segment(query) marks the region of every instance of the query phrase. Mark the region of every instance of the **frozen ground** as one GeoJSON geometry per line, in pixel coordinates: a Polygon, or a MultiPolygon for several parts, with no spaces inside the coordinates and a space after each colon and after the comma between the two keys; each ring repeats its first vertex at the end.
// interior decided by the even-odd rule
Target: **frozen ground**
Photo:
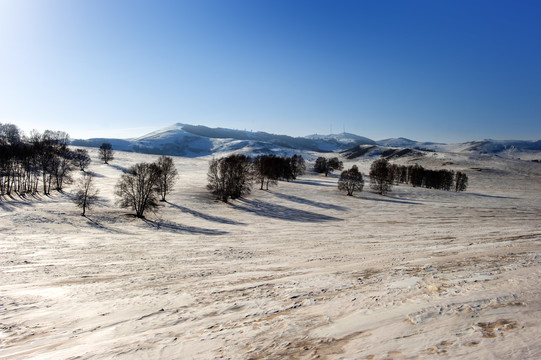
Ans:
{"type": "MultiPolygon", "coordinates": [[[[153,161],[154,156],[119,152],[110,166],[92,163],[103,202],[84,218],[70,201],[70,191],[40,199],[7,199],[0,204],[0,358],[7,359],[192,359],[230,359],[289,358],[293,359],[482,358],[541,358],[541,291],[541,168],[540,164],[487,157],[469,158],[464,155],[438,155],[418,161],[427,168],[439,166],[467,171],[471,186],[465,194],[398,186],[385,198],[366,190],[352,198],[337,191],[335,178],[309,174],[292,183],[281,182],[269,192],[256,190],[246,199],[225,204],[214,201],[205,190],[208,159],[174,158],[181,177],[175,190],[157,214],[149,213],[146,220],[135,219],[114,204],[113,188],[122,170],[139,161],[153,161]]],[[[370,162],[357,163],[366,175],[370,162]]]]}

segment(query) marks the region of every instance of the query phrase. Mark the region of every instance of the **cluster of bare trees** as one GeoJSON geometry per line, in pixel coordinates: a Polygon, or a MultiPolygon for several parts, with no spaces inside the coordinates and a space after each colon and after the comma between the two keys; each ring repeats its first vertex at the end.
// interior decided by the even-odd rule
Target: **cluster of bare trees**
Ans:
{"type": "Polygon", "coordinates": [[[269,185],[276,185],[279,180],[283,180],[288,181],[296,179],[299,176],[304,174],[306,169],[305,162],[302,156],[294,155],[291,157],[281,157],[273,155],[263,155],[253,159],[253,170],[256,181],[260,182],[260,189],[263,190],[265,184],[268,191],[269,185]]]}
{"type": "Polygon", "coordinates": [[[166,196],[172,189],[176,181],[178,174],[171,157],[161,156],[155,163],[138,163],[134,165],[125,173],[121,177],[117,184],[115,193],[118,198],[118,203],[121,207],[130,208],[135,211],[138,218],[144,218],[144,211],[155,209],[158,205],[158,197],[161,197],[160,201],[166,201],[166,196]]]}
{"type": "MultiPolygon", "coordinates": [[[[122,175],[117,184],[115,194],[118,198],[118,203],[121,207],[130,208],[135,211],[137,217],[143,218],[145,210],[155,209],[158,205],[158,196],[162,202],[166,202],[166,196],[172,190],[178,176],[178,172],[174,166],[172,158],[165,156],[161,156],[155,163],[138,163],[134,165],[126,172],[122,175]]],[[[98,199],[97,195],[98,191],[94,186],[93,181],[93,177],[91,173],[85,173],[78,183],[78,190],[75,195],[74,202],[83,210],[81,215],[85,216],[85,211],[93,205],[98,199]]],[[[101,153],[99,157],[103,160],[101,153]]],[[[109,161],[113,158],[109,157],[109,161]]]]}
{"type": "Polygon", "coordinates": [[[47,130],[41,134],[35,131],[31,133],[29,137],[25,137],[14,124],[0,124],[0,195],[9,195],[13,193],[21,195],[38,193],[41,187],[43,194],[48,195],[52,189],[62,190],[64,185],[71,181],[70,171],[71,173],[76,157],[76,153],[68,148],[69,136],[66,132],[47,130]]]}
{"type": "Polygon", "coordinates": [[[276,185],[278,180],[292,180],[304,173],[306,168],[304,159],[300,155],[295,155],[291,157],[281,157],[273,155],[267,155],[259,156],[254,159],[244,155],[229,155],[231,156],[211,160],[209,165],[208,176],[208,183],[207,187],[211,193],[215,195],[221,201],[226,202],[230,199],[236,199],[251,192],[253,181],[257,181],[261,184],[260,189],[263,190],[265,184],[268,191],[268,185],[276,185]]]}
{"type": "Polygon", "coordinates": [[[251,192],[252,183],[252,165],[251,158],[244,155],[231,155],[227,157],[211,160],[209,165],[208,176],[208,183],[207,187],[212,194],[216,195],[218,199],[227,203],[229,198],[236,199],[251,192]]]}
{"type": "Polygon", "coordinates": [[[336,157],[330,158],[328,159],[324,157],[318,157],[316,160],[314,167],[315,171],[319,172],[320,173],[324,173],[326,177],[327,176],[335,170],[342,170],[343,168],[343,163],[336,157]]]}

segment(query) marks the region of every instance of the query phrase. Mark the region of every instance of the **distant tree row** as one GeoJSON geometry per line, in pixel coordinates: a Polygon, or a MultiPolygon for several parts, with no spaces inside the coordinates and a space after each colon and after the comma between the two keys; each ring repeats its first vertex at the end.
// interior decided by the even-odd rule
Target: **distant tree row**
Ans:
{"type": "Polygon", "coordinates": [[[425,169],[425,168],[417,164],[408,166],[394,164],[389,166],[394,182],[398,184],[401,183],[410,184],[415,187],[421,187],[445,190],[449,191],[452,190],[458,192],[467,190],[468,178],[465,173],[458,171],[455,173],[454,171],[442,169],[438,170],[425,169]]]}
{"type": "Polygon", "coordinates": [[[455,173],[454,171],[442,169],[438,170],[434,170],[426,169],[418,164],[409,166],[389,164],[387,160],[382,158],[377,160],[372,163],[370,173],[372,188],[381,194],[385,194],[386,192],[390,191],[393,184],[410,184],[415,187],[422,187],[445,190],[453,190],[457,192],[467,190],[468,178],[465,173],[458,171],[455,173]]]}
{"type": "MultiPolygon", "coordinates": [[[[380,194],[384,195],[392,189],[393,184],[410,184],[415,187],[422,187],[446,190],[465,191],[468,184],[468,178],[466,174],[459,171],[455,173],[449,170],[430,170],[418,165],[408,166],[403,166],[389,163],[386,159],[382,158],[373,162],[370,168],[371,188],[380,194]]],[[[364,185],[364,181],[361,174],[355,165],[350,169],[342,172],[338,181],[338,188],[346,192],[350,197],[354,191],[362,191],[364,185]]]]}
{"type": "Polygon", "coordinates": [[[281,157],[273,155],[267,155],[259,156],[254,159],[244,155],[229,155],[231,156],[211,160],[209,165],[208,176],[208,183],[207,187],[211,193],[215,195],[221,201],[226,202],[230,199],[236,199],[251,192],[252,186],[254,181],[260,182],[260,189],[268,189],[269,185],[276,185],[279,179],[288,181],[293,180],[304,173],[306,168],[304,159],[299,155],[295,155],[291,157],[281,157]]]}

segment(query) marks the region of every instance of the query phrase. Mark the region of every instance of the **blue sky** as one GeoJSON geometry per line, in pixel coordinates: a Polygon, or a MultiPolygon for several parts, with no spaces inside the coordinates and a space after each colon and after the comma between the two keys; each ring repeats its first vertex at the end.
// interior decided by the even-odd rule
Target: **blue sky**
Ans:
{"type": "Polygon", "coordinates": [[[477,139],[540,139],[541,133],[541,3],[537,1],[403,1],[194,0],[190,1],[90,0],[0,0],[0,122],[17,124],[23,131],[51,129],[67,131],[73,138],[137,136],[179,122],[301,136],[310,134],[346,131],[376,139],[401,136],[419,140],[454,142],[477,139]]]}

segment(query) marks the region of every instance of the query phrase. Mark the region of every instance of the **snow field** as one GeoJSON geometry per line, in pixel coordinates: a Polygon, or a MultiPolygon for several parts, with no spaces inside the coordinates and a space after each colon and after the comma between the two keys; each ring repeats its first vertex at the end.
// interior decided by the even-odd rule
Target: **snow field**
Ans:
{"type": "MultiPolygon", "coordinates": [[[[139,161],[154,161],[157,156],[118,152],[109,166],[95,160],[89,168],[95,173],[101,202],[83,217],[69,198],[73,188],[47,198],[5,199],[0,205],[0,272],[0,358],[12,359],[113,358],[189,359],[228,358],[233,359],[288,358],[371,359],[442,356],[449,358],[540,358],[541,299],[539,291],[541,268],[541,168],[538,164],[490,157],[443,154],[417,159],[400,159],[402,163],[416,162],[428,168],[442,167],[467,171],[471,183],[467,193],[457,193],[397,185],[387,197],[373,194],[366,183],[364,191],[349,198],[337,190],[337,177],[310,174],[263,192],[255,188],[249,197],[226,204],[215,201],[205,189],[209,158],[174,158],[179,174],[177,185],[159,211],[139,220],[115,205],[114,186],[123,170],[139,161]]],[[[367,175],[371,160],[345,161],[346,169],[355,163],[367,175]]],[[[88,149],[93,159],[97,159],[96,149],[88,149]]]]}

